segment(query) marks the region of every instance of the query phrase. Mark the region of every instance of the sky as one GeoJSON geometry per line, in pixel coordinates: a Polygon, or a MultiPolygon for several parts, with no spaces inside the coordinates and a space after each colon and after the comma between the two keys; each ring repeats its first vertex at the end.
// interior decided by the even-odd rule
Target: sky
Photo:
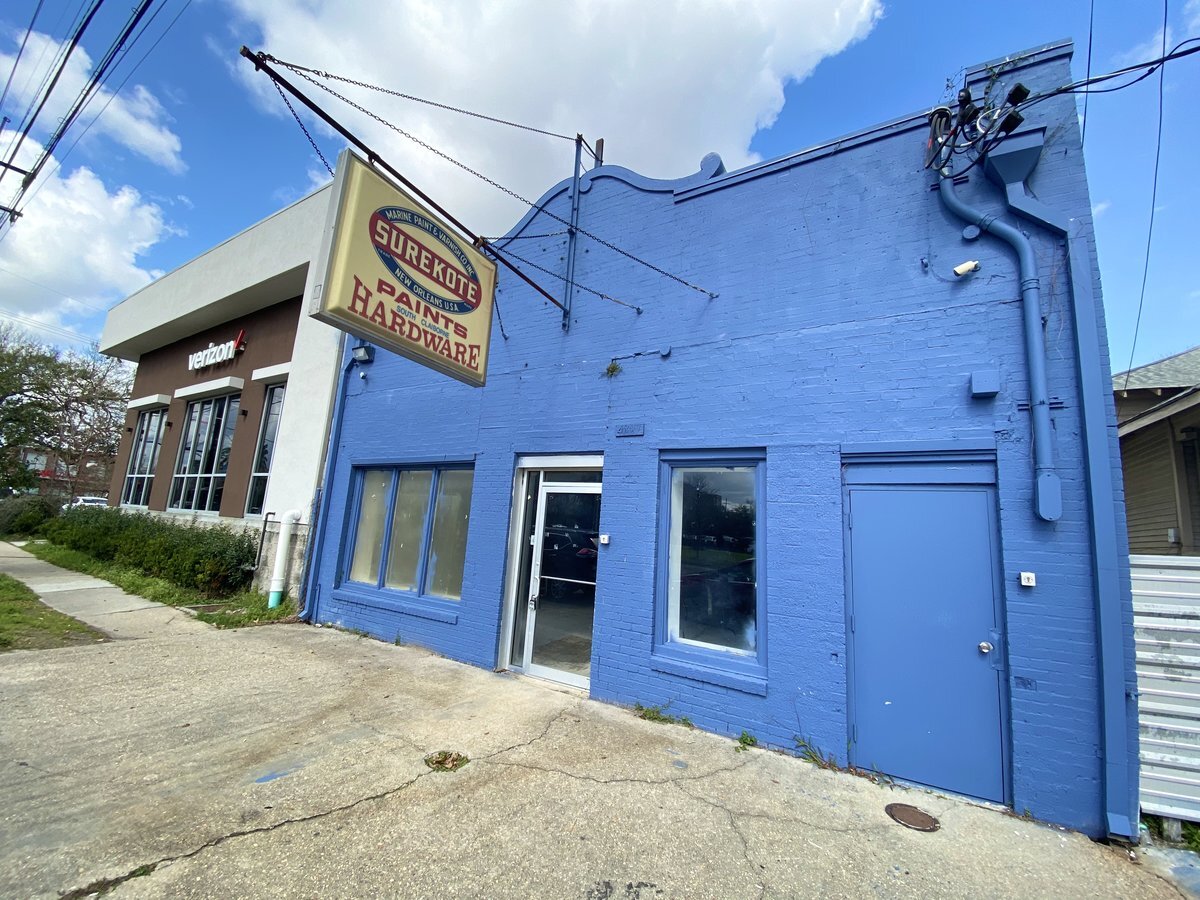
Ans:
{"type": "MultiPolygon", "coordinates": [[[[1093,74],[1158,56],[1162,38],[1162,4],[1124,0],[1009,0],[1002,15],[966,16],[922,0],[618,0],[574,4],[549,0],[396,0],[388,4],[307,0],[154,0],[144,35],[119,57],[109,80],[65,137],[21,203],[22,218],[0,230],[0,314],[58,345],[80,345],[99,337],[106,310],[127,295],[327,182],[329,175],[267,78],[237,54],[242,43],[292,62],[567,135],[606,138],[606,160],[658,178],[693,174],[706,152],[718,151],[730,171],[935,105],[965,67],[1064,38],[1075,39],[1074,76],[1086,73],[1090,16],[1093,74]]],[[[1200,192],[1190,160],[1200,137],[1195,100],[1200,71],[1200,54],[1166,66],[1161,155],[1152,249],[1136,349],[1134,339],[1150,214],[1158,100],[1158,75],[1122,92],[1092,96],[1088,102],[1085,150],[1114,372],[1150,361],[1200,344],[1200,279],[1192,266],[1200,192]]],[[[382,94],[345,86],[337,88],[398,126],[532,201],[571,172],[572,143],[472,119],[382,94]]],[[[524,205],[389,129],[300,82],[373,147],[482,235],[503,235],[525,212],[524,205]]],[[[0,115],[21,121],[79,14],[83,0],[9,0],[0,11],[0,115]]],[[[127,20],[131,5],[107,2],[93,20],[16,159],[28,168],[127,20]]],[[[1200,0],[1172,0],[1168,6],[1167,46],[1200,34],[1200,0]]],[[[331,165],[344,144],[306,114],[306,124],[331,165]]],[[[0,205],[9,206],[20,182],[9,172],[0,178],[0,205]]],[[[0,133],[0,159],[7,160],[16,132],[11,122],[0,133]]]]}

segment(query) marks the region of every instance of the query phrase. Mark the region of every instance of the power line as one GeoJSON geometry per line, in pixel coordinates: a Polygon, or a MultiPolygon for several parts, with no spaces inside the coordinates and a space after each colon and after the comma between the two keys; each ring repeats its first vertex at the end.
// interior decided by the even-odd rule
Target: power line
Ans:
{"type": "MultiPolygon", "coordinates": [[[[315,86],[338,99],[372,119],[513,198],[532,209],[538,206],[523,196],[434,147],[430,144],[311,77],[305,70],[295,72],[315,86]]],[[[619,247],[611,242],[579,226],[572,226],[568,220],[544,208],[542,213],[615,252],[651,270],[692,290],[706,295],[713,300],[718,294],[691,283],[672,273],[619,247]]]]}
{"type": "Polygon", "coordinates": [[[88,336],[64,327],[41,322],[37,320],[6,311],[0,311],[0,316],[11,320],[30,328],[43,332],[54,334],[60,337],[87,344],[97,344],[96,338],[88,336]]]}
{"type": "Polygon", "coordinates": [[[0,95],[0,110],[3,110],[5,101],[28,40],[34,28],[45,0],[38,0],[30,23],[22,40],[4,88],[0,95]]]}
{"type": "Polygon", "coordinates": [[[56,294],[66,299],[102,313],[108,313],[108,309],[78,299],[61,291],[39,282],[16,273],[3,267],[0,267],[0,272],[56,294]]]}
{"type": "MultiPolygon", "coordinates": [[[[1089,9],[1088,43],[1085,80],[1090,80],[1091,74],[1093,39],[1094,11],[1094,0],[1090,0],[1089,9]]],[[[1086,93],[1084,97],[1083,112],[1081,130],[1081,146],[1085,143],[1086,137],[1088,102],[1089,97],[1086,93]]]]}
{"type": "Polygon", "coordinates": [[[23,179],[20,189],[10,206],[15,207],[29,189],[43,166],[107,76],[122,48],[154,0],[142,0],[117,38],[106,51],[100,62],[94,69],[86,84],[42,149],[42,153],[23,179]]]}
{"type": "MultiPolygon", "coordinates": [[[[59,170],[83,137],[89,132],[91,128],[103,115],[109,106],[135,73],[171,30],[193,0],[186,0],[173,18],[137,62],[131,67],[117,87],[112,91],[99,111],[88,123],[63,154],[55,159],[54,165],[46,177],[36,183],[29,195],[24,201],[21,210],[27,208],[45,183],[59,170]]],[[[142,31],[134,38],[126,52],[126,56],[141,39],[165,6],[160,6],[143,27],[142,31]]],[[[4,240],[8,232],[4,231],[0,235],[0,243],[4,240]]]]}
{"type": "MultiPolygon", "coordinates": [[[[23,123],[23,127],[12,149],[8,160],[9,164],[13,163],[20,148],[49,99],[73,52],[78,45],[84,33],[99,10],[104,0],[96,0],[80,25],[76,28],[65,52],[53,76],[41,96],[41,101],[28,120],[23,123]]],[[[0,180],[2,180],[6,170],[0,170],[0,180]]]]}
{"type": "MultiPolygon", "coordinates": [[[[1149,269],[1155,214],[1158,176],[1162,142],[1164,82],[1165,69],[1160,66],[1159,71],[1158,102],[1158,115],[1155,160],[1153,171],[1151,203],[1143,272],[1135,327],[1128,366],[1126,371],[1123,390],[1127,389],[1130,374],[1139,333],[1149,269]]],[[[1168,8],[1168,0],[1164,0],[1163,9],[1162,49],[1165,56],[1167,34],[1168,8]]]]}

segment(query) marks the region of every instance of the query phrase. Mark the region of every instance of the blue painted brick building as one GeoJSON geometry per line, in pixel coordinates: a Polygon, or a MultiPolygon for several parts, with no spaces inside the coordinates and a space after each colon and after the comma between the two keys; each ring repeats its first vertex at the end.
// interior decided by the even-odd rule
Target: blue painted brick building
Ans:
{"type": "MultiPolygon", "coordinates": [[[[381,350],[369,364],[346,359],[307,602],[308,618],[425,646],[476,666],[512,669],[586,687],[597,700],[665,706],[704,728],[796,752],[799,739],[847,763],[999,803],[1095,835],[1136,835],[1136,707],[1123,502],[1089,201],[1073,97],[1061,94],[1029,107],[1024,126],[956,182],[924,167],[928,117],[914,115],[732,174],[710,155],[695,175],[660,182],[612,165],[587,171],[580,186],[580,226],[718,296],[684,287],[581,234],[575,256],[575,280],[629,306],[576,289],[567,330],[559,310],[502,271],[498,299],[508,335],[493,330],[487,387],[474,390],[381,350]],[[1026,235],[1040,290],[1041,315],[1027,333],[1030,279],[997,229],[1007,223],[1026,235]],[[1044,343],[1044,392],[1031,352],[1044,343]],[[979,219],[953,212],[948,190],[979,219]],[[979,270],[957,278],[954,267],[977,259],[979,270]],[[1035,412],[1049,424],[1036,444],[1035,412]]],[[[565,273],[568,241],[558,220],[570,216],[571,180],[555,185],[497,247],[548,270],[565,273]]],[[[1070,81],[1068,42],[976,68],[966,76],[977,96],[1022,82],[1038,94],[1070,81]]],[[[564,285],[529,269],[554,291],[564,285]]]]}

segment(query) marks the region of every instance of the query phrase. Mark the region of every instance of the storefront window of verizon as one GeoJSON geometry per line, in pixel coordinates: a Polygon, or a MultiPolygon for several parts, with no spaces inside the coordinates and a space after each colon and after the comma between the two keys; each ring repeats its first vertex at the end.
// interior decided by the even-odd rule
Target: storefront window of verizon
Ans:
{"type": "Polygon", "coordinates": [[[359,584],[445,600],[460,600],[461,594],[474,470],[463,467],[439,467],[435,468],[373,468],[358,470],[352,544],[348,553],[348,580],[359,584]]]}
{"type": "Polygon", "coordinates": [[[219,512],[222,498],[230,451],[240,403],[240,394],[235,394],[191,402],[187,408],[182,439],[168,506],[174,510],[209,512],[219,512]]]}

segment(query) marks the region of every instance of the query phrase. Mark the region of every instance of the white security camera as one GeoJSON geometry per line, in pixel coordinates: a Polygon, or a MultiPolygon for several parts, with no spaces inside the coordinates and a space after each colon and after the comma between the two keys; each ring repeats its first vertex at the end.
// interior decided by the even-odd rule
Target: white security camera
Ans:
{"type": "Polygon", "coordinates": [[[980,270],[980,265],[979,261],[969,260],[953,268],[953,272],[956,277],[962,277],[968,274],[980,270]]]}

